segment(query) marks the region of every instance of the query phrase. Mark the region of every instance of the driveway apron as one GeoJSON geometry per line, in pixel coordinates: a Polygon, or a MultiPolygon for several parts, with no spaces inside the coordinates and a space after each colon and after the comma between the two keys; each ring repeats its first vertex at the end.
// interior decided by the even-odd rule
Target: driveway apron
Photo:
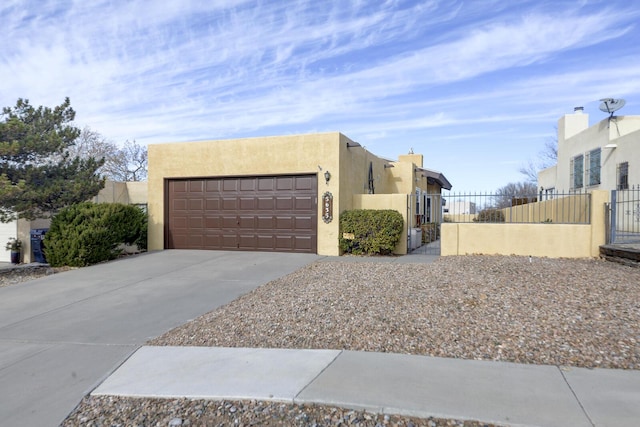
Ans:
{"type": "Polygon", "coordinates": [[[98,265],[70,271],[0,289],[0,418],[4,425],[57,426],[89,391],[147,341],[202,314],[221,306],[267,282],[287,274],[319,258],[317,255],[277,253],[169,250],[149,253],[98,265]]]}

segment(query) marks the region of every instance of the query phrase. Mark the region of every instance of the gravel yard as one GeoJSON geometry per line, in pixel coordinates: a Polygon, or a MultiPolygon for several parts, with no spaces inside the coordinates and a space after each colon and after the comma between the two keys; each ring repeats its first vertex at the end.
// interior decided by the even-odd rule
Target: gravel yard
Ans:
{"type": "Polygon", "coordinates": [[[263,286],[221,308],[173,330],[149,343],[153,345],[170,345],[334,349],[403,353],[468,359],[497,360],[524,363],[631,369],[640,369],[640,269],[603,261],[489,256],[443,257],[431,264],[317,262],[263,286]]]}
{"type": "Polygon", "coordinates": [[[65,267],[59,268],[52,268],[47,265],[22,265],[18,266],[13,266],[2,269],[0,269],[0,287],[5,287],[21,283],[49,275],[69,270],[70,268],[65,267]]]}
{"type": "MultiPolygon", "coordinates": [[[[339,349],[404,353],[459,358],[607,368],[640,369],[640,269],[603,261],[487,256],[442,257],[432,264],[348,263],[343,260],[317,262],[267,284],[219,309],[204,315],[151,341],[151,345],[171,345],[339,349]]],[[[66,422],[64,426],[161,425],[251,425],[475,426],[484,426],[489,424],[451,420],[421,419],[375,415],[324,406],[303,406],[264,402],[220,402],[87,397],[66,422]]]]}

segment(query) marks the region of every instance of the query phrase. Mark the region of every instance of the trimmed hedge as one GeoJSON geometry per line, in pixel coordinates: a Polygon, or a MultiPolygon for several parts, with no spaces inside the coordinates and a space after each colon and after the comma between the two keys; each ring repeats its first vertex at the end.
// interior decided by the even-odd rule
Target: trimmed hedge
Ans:
{"type": "Polygon", "coordinates": [[[131,245],[137,244],[140,249],[147,249],[147,214],[135,206],[116,203],[107,203],[95,204],[90,201],[66,207],[53,217],[50,227],[45,236],[44,243],[44,250],[47,261],[52,267],[65,266],[81,267],[117,258],[122,253],[121,244],[131,245]]]}
{"type": "Polygon", "coordinates": [[[378,254],[383,255],[391,254],[401,239],[404,222],[402,215],[394,210],[353,210],[343,212],[340,217],[340,230],[339,245],[341,250],[346,253],[374,255],[378,254]]]}

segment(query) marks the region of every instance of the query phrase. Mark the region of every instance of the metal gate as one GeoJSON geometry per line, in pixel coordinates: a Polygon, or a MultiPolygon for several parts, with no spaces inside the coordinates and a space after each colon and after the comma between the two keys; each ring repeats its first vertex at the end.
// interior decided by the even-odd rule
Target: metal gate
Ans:
{"type": "Polygon", "coordinates": [[[407,225],[407,246],[409,254],[432,255],[440,255],[441,240],[440,230],[440,226],[443,216],[442,204],[443,199],[441,193],[428,193],[417,190],[415,194],[413,194],[408,198],[407,213],[408,222],[407,225]]]}
{"type": "Polygon", "coordinates": [[[617,190],[611,190],[611,199],[606,211],[607,223],[607,243],[611,244],[640,243],[640,186],[635,186],[629,189],[617,190]]]}

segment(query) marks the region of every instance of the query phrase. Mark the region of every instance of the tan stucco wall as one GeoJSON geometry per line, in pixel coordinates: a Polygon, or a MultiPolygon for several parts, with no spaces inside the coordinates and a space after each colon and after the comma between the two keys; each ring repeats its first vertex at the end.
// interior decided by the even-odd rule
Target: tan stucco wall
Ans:
{"type": "Polygon", "coordinates": [[[546,257],[557,258],[562,257],[575,258],[592,257],[591,248],[591,227],[587,225],[525,224],[486,224],[464,223],[442,223],[441,228],[441,256],[476,254],[497,255],[514,255],[546,257]]]}
{"type": "MultiPolygon", "coordinates": [[[[318,238],[317,253],[323,255],[339,255],[338,237],[340,212],[356,208],[354,195],[369,194],[369,165],[372,164],[375,194],[401,194],[402,203],[399,210],[406,216],[406,195],[414,193],[417,184],[427,190],[427,180],[423,179],[416,183],[415,166],[422,167],[422,155],[401,156],[400,161],[395,162],[378,157],[338,132],[316,134],[265,137],[231,140],[207,141],[148,145],[149,168],[148,182],[149,250],[164,249],[165,179],[180,178],[298,174],[315,174],[318,178],[318,201],[327,190],[333,194],[333,221],[327,224],[322,221],[322,208],[318,202],[318,238]],[[331,175],[330,183],[325,182],[324,174],[327,170],[331,175]]],[[[395,198],[381,198],[372,203],[379,209],[394,209],[398,202],[395,198]]],[[[433,185],[430,190],[437,191],[433,185]]],[[[406,241],[403,248],[406,253],[406,241]]]]}
{"type": "Polygon", "coordinates": [[[140,182],[126,182],[126,186],[128,195],[128,204],[135,204],[139,205],[146,204],[148,199],[148,181],[142,181],[140,182]]]}
{"type": "Polygon", "coordinates": [[[328,224],[323,223],[320,203],[318,203],[318,235],[317,250],[320,255],[338,255],[338,214],[342,208],[342,200],[339,189],[343,171],[339,168],[339,157],[342,149],[347,150],[345,137],[337,132],[319,134],[253,138],[238,140],[227,140],[148,145],[149,169],[148,178],[149,250],[159,250],[164,248],[164,183],[167,178],[274,175],[285,174],[314,174],[318,176],[318,199],[327,191],[331,192],[334,198],[334,220],[328,224]],[[325,183],[324,174],[327,170],[332,175],[329,184],[325,183]]]}
{"type": "Polygon", "coordinates": [[[93,198],[93,202],[98,203],[112,203],[135,204],[146,204],[148,196],[148,185],[147,181],[133,182],[117,182],[107,180],[103,189],[93,198]]]}
{"type": "Polygon", "coordinates": [[[604,205],[609,201],[609,193],[605,191],[593,191],[591,195],[591,224],[565,224],[549,223],[513,224],[445,223],[441,224],[441,256],[473,254],[540,256],[555,258],[565,257],[570,258],[578,258],[599,257],[599,246],[605,244],[606,235],[605,212],[604,205]]]}
{"type": "Polygon", "coordinates": [[[403,194],[386,194],[364,195],[360,194],[353,196],[353,209],[368,209],[377,210],[386,209],[395,210],[401,213],[403,217],[405,225],[403,226],[402,236],[394,253],[402,255],[407,253],[407,210],[408,196],[403,194]]]}

